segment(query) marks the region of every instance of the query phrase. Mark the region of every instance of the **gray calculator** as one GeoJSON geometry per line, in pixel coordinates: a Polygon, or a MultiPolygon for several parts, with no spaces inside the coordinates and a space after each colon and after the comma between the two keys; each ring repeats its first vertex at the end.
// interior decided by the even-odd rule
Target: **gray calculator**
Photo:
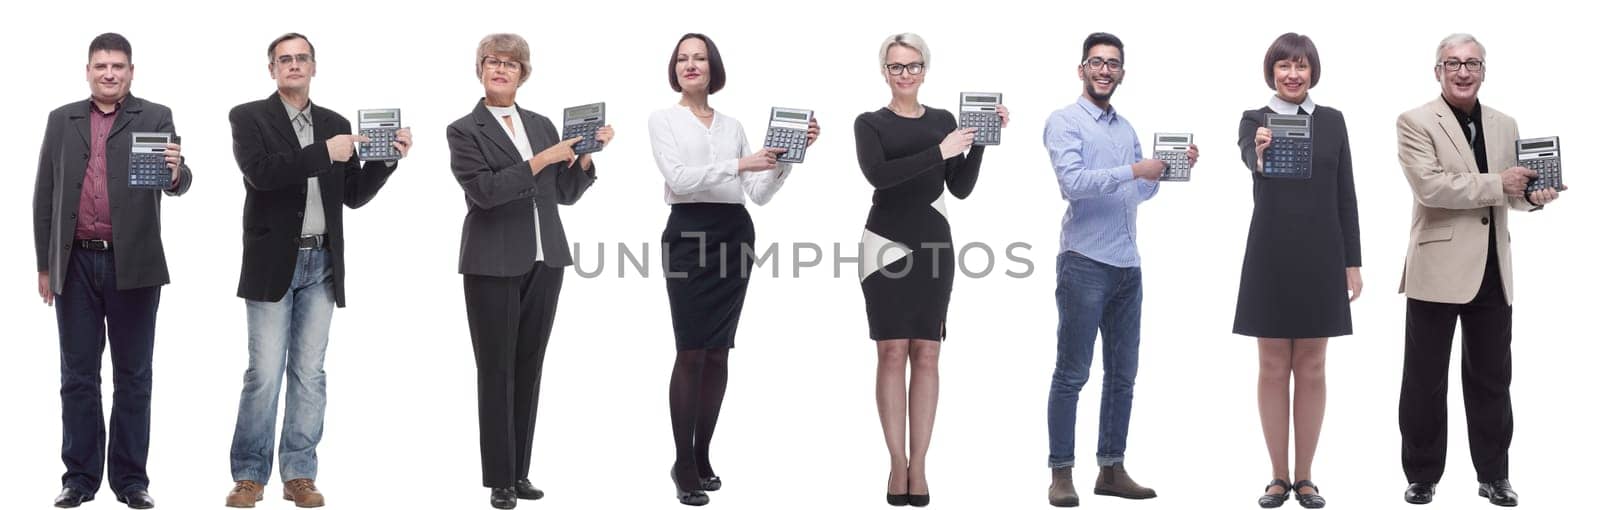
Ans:
{"type": "Polygon", "coordinates": [[[401,109],[372,109],[358,111],[358,129],[357,134],[369,138],[369,141],[357,145],[357,157],[363,161],[394,161],[401,158],[401,152],[394,147],[397,132],[401,127],[401,109]]]}
{"type": "Polygon", "coordinates": [[[1189,133],[1156,133],[1153,157],[1166,163],[1166,168],[1160,177],[1159,181],[1172,181],[1185,182],[1190,180],[1190,172],[1191,168],[1187,153],[1189,147],[1193,140],[1193,135],[1189,133]]]}
{"type": "Polygon", "coordinates": [[[1274,178],[1305,179],[1311,178],[1313,157],[1312,142],[1312,124],[1310,115],[1291,115],[1269,114],[1266,117],[1266,127],[1272,131],[1272,141],[1263,154],[1262,171],[1264,176],[1274,178]]]}
{"type": "Polygon", "coordinates": [[[585,137],[572,147],[574,152],[579,155],[602,151],[603,145],[596,137],[597,130],[605,125],[605,103],[602,102],[572,107],[564,109],[564,118],[562,139],[567,140],[579,136],[585,137]]]}
{"type": "Polygon", "coordinates": [[[1002,102],[1002,93],[964,92],[960,94],[960,105],[959,128],[976,128],[973,144],[983,146],[1001,144],[1001,120],[998,114],[998,107],[1002,102]]]}
{"type": "Polygon", "coordinates": [[[178,143],[178,136],[174,134],[147,132],[133,132],[129,159],[128,182],[129,188],[165,190],[171,187],[172,173],[165,160],[166,144],[171,143],[178,143]]]}
{"type": "Polygon", "coordinates": [[[772,107],[768,127],[763,147],[788,149],[777,157],[778,161],[789,163],[802,163],[805,156],[809,124],[813,117],[813,110],[777,107],[772,107]]]}
{"type": "Polygon", "coordinates": [[[1543,137],[1545,138],[1520,139],[1516,141],[1518,164],[1534,172],[1538,175],[1528,182],[1526,188],[1530,191],[1537,191],[1545,189],[1552,189],[1561,190],[1565,188],[1562,179],[1561,163],[1559,153],[1559,137],[1543,137]]]}

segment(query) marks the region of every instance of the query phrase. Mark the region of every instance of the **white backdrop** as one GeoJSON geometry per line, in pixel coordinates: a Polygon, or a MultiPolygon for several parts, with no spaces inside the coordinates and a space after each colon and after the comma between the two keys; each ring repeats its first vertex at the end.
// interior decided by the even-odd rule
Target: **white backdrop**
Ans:
{"type": "MultiPolygon", "coordinates": [[[[961,278],[955,288],[929,476],[935,505],[946,508],[1044,508],[1048,480],[1044,403],[1055,354],[1054,262],[1063,207],[1041,140],[1044,119],[1082,92],[1073,71],[1084,35],[1103,29],[1126,41],[1128,72],[1113,102],[1147,141],[1155,131],[1193,131],[1203,154],[1193,182],[1169,184],[1140,213],[1145,282],[1143,357],[1127,458],[1134,477],[1162,495],[1145,503],[1086,496],[1085,508],[1251,507],[1270,474],[1255,409],[1255,341],[1229,334],[1250,205],[1250,181],[1234,144],[1240,112],[1266,103],[1259,62],[1269,42],[1285,30],[1310,34],[1321,49],[1324,78],[1312,97],[1347,114],[1361,207],[1366,293],[1353,307],[1356,335],[1331,341],[1329,409],[1314,477],[1337,508],[1404,508],[1396,415],[1403,341],[1403,297],[1395,293],[1405,252],[1411,197],[1396,161],[1394,118],[1439,94],[1431,70],[1436,42],[1451,32],[1473,32],[1489,47],[1484,102],[1517,117],[1524,136],[1562,135],[1571,193],[1544,212],[1513,215],[1517,289],[1514,481],[1529,508],[1561,508],[1582,495],[1594,456],[1591,366],[1597,337],[1581,318],[1594,309],[1594,219],[1589,183],[1593,72],[1583,18],[1553,2],[1419,4],[1322,2],[1218,5],[1148,0],[1139,2],[659,3],[541,2],[199,4],[64,2],[18,4],[5,18],[7,124],[16,183],[0,190],[13,221],[1,222],[0,296],[6,315],[0,375],[0,488],[9,508],[46,508],[59,486],[58,347],[54,315],[36,296],[30,208],[36,150],[48,110],[88,96],[82,72],[88,40],[105,30],[124,33],[134,46],[135,94],[172,107],[196,181],[189,195],[165,201],[163,222],[173,283],[164,289],[157,339],[150,487],[162,508],[218,508],[230,486],[228,451],[245,359],[244,307],[236,291],[243,186],[230,150],[227,109],[273,92],[263,51],[286,30],[308,34],[320,52],[312,99],[351,118],[359,108],[399,107],[418,138],[415,149],[374,202],[346,213],[349,307],[336,312],[328,356],[329,402],[319,484],[339,508],[480,508],[487,494],[479,485],[473,365],[455,260],[464,200],[449,172],[443,126],[468,112],[482,91],[471,72],[476,41],[490,31],[517,31],[533,45],[533,77],[522,89],[520,105],[553,117],[565,106],[605,100],[617,141],[597,157],[600,179],[579,204],[563,211],[569,237],[593,270],[595,246],[608,243],[607,275],[586,280],[569,271],[548,355],[532,479],[550,494],[527,508],[678,508],[665,472],[673,460],[665,391],[674,347],[661,275],[617,277],[615,243],[655,243],[668,213],[649,151],[646,116],[678,99],[665,83],[665,62],[679,34],[705,31],[721,46],[730,79],[711,103],[758,136],[770,105],[814,108],[823,128],[821,139],[772,204],[752,208],[761,242],[780,242],[782,278],[763,273],[752,283],[712,459],[727,488],[711,495],[717,509],[880,508],[888,467],[872,397],[874,358],[853,265],[838,279],[827,265],[791,275],[793,243],[855,243],[872,193],[854,160],[853,117],[888,102],[874,54],[885,35],[914,30],[930,41],[933,59],[921,99],[930,106],[951,109],[961,90],[1002,91],[1014,116],[1003,146],[990,148],[974,195],[948,204],[956,242],[1031,243],[1032,277],[961,278]]],[[[1452,381],[1450,463],[1435,507],[1477,505],[1457,382],[1452,381]]],[[[1083,391],[1077,456],[1093,458],[1099,375],[1083,391]]],[[[276,478],[262,507],[284,508],[276,478]]],[[[1085,492],[1093,474],[1087,465],[1076,473],[1085,492]]],[[[108,489],[92,507],[115,506],[108,489]]]]}

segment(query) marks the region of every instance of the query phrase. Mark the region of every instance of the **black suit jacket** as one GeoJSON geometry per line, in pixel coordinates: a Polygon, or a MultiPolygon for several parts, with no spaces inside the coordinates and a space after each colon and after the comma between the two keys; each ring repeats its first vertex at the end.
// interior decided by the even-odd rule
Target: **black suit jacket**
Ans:
{"type": "MultiPolygon", "coordinates": [[[[159,206],[163,193],[153,190],[128,188],[127,181],[132,132],[175,133],[171,112],[167,107],[129,95],[125,99],[107,140],[106,167],[107,198],[111,206],[113,256],[119,290],[162,285],[170,282],[161,238],[159,206]]],[[[90,114],[91,100],[68,103],[50,113],[40,154],[33,202],[35,243],[38,271],[49,271],[51,291],[58,294],[62,291],[76,227],[76,218],[91,146],[90,114]]],[[[175,196],[186,193],[192,182],[190,168],[181,164],[179,187],[164,194],[175,196]]]]}
{"type": "Polygon", "coordinates": [[[372,199],[396,168],[382,162],[360,163],[354,155],[347,161],[331,163],[325,141],[333,136],[352,133],[350,123],[338,113],[310,104],[314,143],[302,149],[280,96],[275,93],[265,99],[240,105],[229,111],[234,156],[242,172],[246,193],[243,215],[243,258],[237,296],[248,300],[273,302],[282,298],[292,282],[298,251],[297,241],[303,223],[308,178],[318,178],[326,226],[326,240],[333,268],[335,299],[338,307],[345,306],[342,216],[343,206],[358,208],[372,199]]]}
{"type": "MultiPolygon", "coordinates": [[[[564,161],[548,166],[535,176],[502,126],[480,99],[471,113],[447,126],[452,172],[465,193],[468,210],[463,226],[460,248],[459,273],[466,274],[505,277],[519,276],[529,272],[535,263],[534,224],[537,208],[538,230],[545,264],[552,267],[564,267],[573,264],[557,206],[574,204],[596,179],[592,161],[589,170],[570,166],[564,161]]],[[[549,119],[541,115],[518,108],[531,148],[535,154],[559,142],[560,135],[549,119]]]]}

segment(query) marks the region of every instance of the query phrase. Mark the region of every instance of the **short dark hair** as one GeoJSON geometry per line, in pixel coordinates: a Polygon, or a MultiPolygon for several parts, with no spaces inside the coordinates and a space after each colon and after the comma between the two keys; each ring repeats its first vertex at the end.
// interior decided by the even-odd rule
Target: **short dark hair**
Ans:
{"type": "Polygon", "coordinates": [[[1117,37],[1109,33],[1101,32],[1096,32],[1091,34],[1085,39],[1082,49],[1082,55],[1080,58],[1080,63],[1088,59],[1088,55],[1091,48],[1100,45],[1108,45],[1116,48],[1119,53],[1119,57],[1125,65],[1126,61],[1124,46],[1121,40],[1117,37]]]}
{"type": "Polygon", "coordinates": [[[269,61],[271,61],[275,55],[275,51],[277,46],[284,42],[297,39],[305,41],[309,49],[313,62],[316,58],[314,46],[308,38],[300,33],[291,32],[281,35],[269,44],[268,51],[269,61]]]}
{"type": "Polygon", "coordinates": [[[698,33],[688,33],[683,35],[675,46],[670,58],[668,67],[669,75],[669,83],[674,92],[683,92],[676,73],[676,65],[678,53],[678,49],[684,41],[693,38],[701,40],[707,46],[707,57],[710,65],[708,94],[713,94],[722,89],[726,81],[724,64],[717,47],[708,36],[698,33]]]}
{"type": "Polygon", "coordinates": [[[1274,69],[1276,62],[1286,60],[1293,62],[1304,59],[1311,68],[1310,88],[1316,86],[1320,77],[1320,60],[1317,49],[1311,39],[1307,36],[1291,32],[1280,36],[1271,44],[1266,53],[1263,66],[1265,81],[1268,87],[1275,90],[1274,69]]]}
{"type": "Polygon", "coordinates": [[[131,65],[132,55],[131,45],[127,39],[120,34],[107,32],[95,37],[90,43],[88,51],[88,55],[91,59],[93,54],[99,51],[120,52],[124,54],[131,65]]]}

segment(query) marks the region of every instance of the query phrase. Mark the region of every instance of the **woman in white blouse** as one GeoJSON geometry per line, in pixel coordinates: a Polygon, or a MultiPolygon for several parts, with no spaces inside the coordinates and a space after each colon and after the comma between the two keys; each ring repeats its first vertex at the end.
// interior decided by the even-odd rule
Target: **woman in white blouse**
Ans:
{"type": "MultiPolygon", "coordinates": [[[[729,351],[732,347],[751,269],[755,231],[744,205],[746,195],[758,205],[767,203],[784,183],[791,165],[776,162],[783,149],[751,150],[740,122],[711,108],[707,98],[725,85],[724,66],[715,44],[705,35],[692,33],[681,37],[669,62],[669,83],[682,97],[676,105],[651,115],[648,127],[655,161],[665,180],[665,201],[673,207],[661,239],[667,262],[667,287],[677,347],[669,394],[676,458],[671,472],[680,504],[699,506],[710,502],[706,493],[722,487],[709,462],[709,446],[727,384],[729,351]]],[[[821,132],[813,119],[808,130],[808,147],[821,132]]]]}

